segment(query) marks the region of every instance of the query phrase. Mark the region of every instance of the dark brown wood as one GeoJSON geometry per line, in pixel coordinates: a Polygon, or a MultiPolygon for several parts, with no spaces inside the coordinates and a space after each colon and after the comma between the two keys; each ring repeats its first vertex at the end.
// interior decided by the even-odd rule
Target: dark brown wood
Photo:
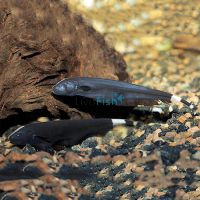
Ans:
{"type": "Polygon", "coordinates": [[[42,109],[48,110],[54,117],[59,117],[61,111],[66,112],[70,118],[86,118],[90,116],[57,100],[51,95],[51,89],[53,85],[63,78],[77,76],[83,76],[109,78],[118,80],[127,80],[128,76],[125,70],[126,65],[122,57],[112,48],[106,43],[103,37],[84,21],[80,14],[71,11],[66,4],[56,0],[0,0],[0,120],[22,112],[30,112],[42,109]]]}

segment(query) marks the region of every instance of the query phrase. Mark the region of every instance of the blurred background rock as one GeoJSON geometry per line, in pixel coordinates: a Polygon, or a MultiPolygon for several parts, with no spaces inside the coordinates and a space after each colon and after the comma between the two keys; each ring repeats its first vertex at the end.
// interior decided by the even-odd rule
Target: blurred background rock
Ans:
{"type": "Polygon", "coordinates": [[[190,100],[197,103],[198,99],[190,92],[198,92],[195,94],[199,95],[200,87],[200,56],[198,47],[200,44],[199,30],[200,22],[200,2],[196,0],[189,1],[185,0],[123,0],[70,0],[71,7],[76,10],[80,11],[94,27],[98,31],[104,35],[109,44],[115,47],[119,52],[123,54],[128,66],[127,70],[134,83],[159,89],[178,94],[189,96],[190,100]],[[177,45],[177,41],[182,43],[177,45]],[[186,48],[188,44],[191,48],[186,48]]]}

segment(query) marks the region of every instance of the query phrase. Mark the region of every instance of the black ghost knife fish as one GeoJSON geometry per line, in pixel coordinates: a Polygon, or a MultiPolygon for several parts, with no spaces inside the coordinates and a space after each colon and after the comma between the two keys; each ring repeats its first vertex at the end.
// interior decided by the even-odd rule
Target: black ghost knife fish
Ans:
{"type": "Polygon", "coordinates": [[[39,150],[49,151],[52,145],[58,145],[71,146],[79,143],[85,139],[89,137],[94,136],[98,134],[104,135],[116,125],[127,125],[132,126],[133,122],[128,120],[120,119],[114,119],[101,118],[97,119],[93,119],[71,120],[66,120],[52,121],[40,123],[40,122],[28,124],[17,129],[8,136],[8,138],[12,144],[19,146],[25,146],[27,143],[39,150]]]}
{"type": "Polygon", "coordinates": [[[151,105],[158,104],[159,101],[162,101],[166,103],[175,102],[181,102],[186,105],[193,109],[194,105],[179,97],[175,95],[165,92],[154,89],[151,89],[143,86],[132,84],[125,82],[107,79],[100,78],[82,77],[71,78],[65,79],[57,83],[53,88],[53,94],[57,96],[83,97],[88,98],[94,100],[98,104],[111,105],[124,106],[151,105]]]}

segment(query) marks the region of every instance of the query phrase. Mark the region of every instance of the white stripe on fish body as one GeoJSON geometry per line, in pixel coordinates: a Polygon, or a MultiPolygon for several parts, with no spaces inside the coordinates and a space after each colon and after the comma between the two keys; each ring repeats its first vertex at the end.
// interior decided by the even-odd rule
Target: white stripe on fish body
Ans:
{"type": "Polygon", "coordinates": [[[121,125],[126,124],[126,120],[122,119],[112,119],[113,126],[121,125]]]}

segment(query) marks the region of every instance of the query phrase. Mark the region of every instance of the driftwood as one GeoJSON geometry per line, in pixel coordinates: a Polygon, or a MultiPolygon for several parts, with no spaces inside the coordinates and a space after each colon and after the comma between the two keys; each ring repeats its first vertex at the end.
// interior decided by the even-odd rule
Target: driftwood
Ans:
{"type": "Polygon", "coordinates": [[[67,77],[80,76],[100,77],[123,80],[129,79],[125,71],[126,65],[122,57],[112,48],[107,45],[103,37],[98,33],[89,25],[83,19],[80,14],[71,11],[65,2],[56,0],[19,0],[0,0],[0,119],[11,118],[20,113],[28,113],[40,110],[45,110],[54,117],[59,117],[62,112],[67,114],[68,118],[82,118],[90,116],[55,99],[51,94],[51,87],[60,80],[67,77]]]}

